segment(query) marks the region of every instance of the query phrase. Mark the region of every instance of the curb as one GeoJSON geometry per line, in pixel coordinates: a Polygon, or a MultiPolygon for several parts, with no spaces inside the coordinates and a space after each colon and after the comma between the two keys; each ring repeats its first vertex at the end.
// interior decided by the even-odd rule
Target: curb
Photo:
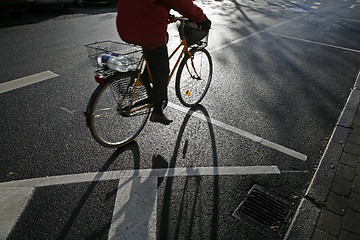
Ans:
{"type": "Polygon", "coordinates": [[[348,98],[344,108],[337,123],[316,171],[309,186],[296,211],[292,221],[283,240],[292,239],[298,240],[311,239],[321,210],[321,209],[314,205],[313,200],[317,200],[323,202],[325,202],[333,180],[340,159],[345,145],[346,140],[349,134],[356,111],[360,103],[360,72],[359,70],[355,84],[348,98]]]}

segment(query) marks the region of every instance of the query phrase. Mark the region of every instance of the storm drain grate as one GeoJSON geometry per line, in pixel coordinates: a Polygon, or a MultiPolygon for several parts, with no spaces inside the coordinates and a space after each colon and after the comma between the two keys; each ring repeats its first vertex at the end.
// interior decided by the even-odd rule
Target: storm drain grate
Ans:
{"type": "Polygon", "coordinates": [[[234,217],[241,220],[248,220],[249,218],[256,221],[269,229],[275,231],[280,231],[283,224],[288,222],[287,218],[288,218],[290,206],[290,203],[275,195],[271,193],[264,188],[258,185],[254,185],[247,195],[247,196],[240,204],[233,214],[234,217]]]}

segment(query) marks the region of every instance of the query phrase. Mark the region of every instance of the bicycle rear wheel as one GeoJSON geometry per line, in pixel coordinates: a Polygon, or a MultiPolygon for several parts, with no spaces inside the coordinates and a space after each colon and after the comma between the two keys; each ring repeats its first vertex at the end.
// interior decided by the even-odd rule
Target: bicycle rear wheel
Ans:
{"type": "Polygon", "coordinates": [[[88,111],[89,119],[89,127],[94,138],[102,145],[106,147],[116,148],[124,146],[134,140],[143,129],[148,119],[151,109],[149,106],[146,107],[150,101],[150,87],[148,83],[141,83],[136,89],[134,100],[132,101],[137,75],[133,73],[119,73],[108,78],[105,84],[99,85],[98,89],[94,92],[94,96],[89,104],[90,108],[88,111]],[[136,103],[137,106],[132,106],[136,103]]]}
{"type": "Polygon", "coordinates": [[[182,104],[185,106],[190,107],[197,105],[204,97],[207,92],[211,82],[212,76],[213,67],[211,57],[209,53],[206,49],[200,48],[195,48],[190,50],[192,57],[186,54],[179,66],[176,78],[176,83],[175,87],[177,96],[182,104]]]}

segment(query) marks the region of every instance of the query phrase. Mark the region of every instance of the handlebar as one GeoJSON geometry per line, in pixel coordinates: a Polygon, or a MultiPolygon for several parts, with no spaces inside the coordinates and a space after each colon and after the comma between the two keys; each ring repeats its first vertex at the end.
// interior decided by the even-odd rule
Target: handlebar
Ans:
{"type": "Polygon", "coordinates": [[[184,22],[189,20],[189,19],[182,16],[177,17],[177,16],[170,14],[169,13],[169,18],[171,23],[176,23],[174,22],[180,21],[184,22]]]}
{"type": "Polygon", "coordinates": [[[187,21],[190,19],[183,17],[176,17],[177,20],[182,21],[187,21]]]}

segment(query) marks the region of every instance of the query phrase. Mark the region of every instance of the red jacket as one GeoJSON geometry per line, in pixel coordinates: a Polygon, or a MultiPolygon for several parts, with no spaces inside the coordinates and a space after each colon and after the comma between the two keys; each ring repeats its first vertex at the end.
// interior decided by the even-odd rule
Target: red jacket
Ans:
{"type": "Polygon", "coordinates": [[[162,46],[166,40],[166,34],[168,21],[168,17],[170,9],[174,10],[193,21],[197,22],[201,22],[205,21],[205,16],[201,8],[197,7],[192,0],[119,0],[117,8],[117,29],[120,36],[124,41],[143,46],[146,50],[152,50],[162,46]]]}

